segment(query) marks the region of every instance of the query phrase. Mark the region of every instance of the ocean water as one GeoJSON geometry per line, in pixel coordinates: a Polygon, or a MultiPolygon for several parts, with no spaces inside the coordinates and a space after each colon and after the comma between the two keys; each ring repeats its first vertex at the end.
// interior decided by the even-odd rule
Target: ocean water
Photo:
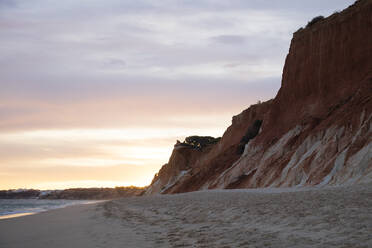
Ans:
{"type": "Polygon", "coordinates": [[[0,199],[0,218],[5,218],[8,216],[13,216],[15,217],[19,215],[31,214],[45,211],[58,208],[62,208],[67,206],[79,204],[85,204],[94,202],[95,201],[73,200],[50,200],[28,199],[0,199]]]}

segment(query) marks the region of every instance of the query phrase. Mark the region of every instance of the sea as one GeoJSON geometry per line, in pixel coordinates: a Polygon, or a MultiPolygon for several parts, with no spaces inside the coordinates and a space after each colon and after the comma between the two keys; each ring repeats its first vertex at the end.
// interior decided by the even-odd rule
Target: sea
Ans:
{"type": "Polygon", "coordinates": [[[53,209],[62,208],[73,205],[82,204],[87,204],[96,202],[98,201],[78,200],[52,200],[30,199],[0,199],[0,219],[3,219],[16,217],[33,214],[53,209]]]}

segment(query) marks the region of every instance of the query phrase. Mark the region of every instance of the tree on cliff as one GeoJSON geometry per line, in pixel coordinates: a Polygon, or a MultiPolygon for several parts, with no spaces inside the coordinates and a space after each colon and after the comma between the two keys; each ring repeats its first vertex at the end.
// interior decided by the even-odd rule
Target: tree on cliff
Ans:
{"type": "Polygon", "coordinates": [[[202,149],[203,148],[209,145],[217,143],[221,138],[216,138],[209,136],[190,136],[185,139],[184,143],[192,146],[196,148],[202,149]]]}
{"type": "Polygon", "coordinates": [[[311,21],[310,20],[306,26],[306,28],[307,28],[324,19],[324,16],[316,16],[318,17],[314,17],[311,21]]]}

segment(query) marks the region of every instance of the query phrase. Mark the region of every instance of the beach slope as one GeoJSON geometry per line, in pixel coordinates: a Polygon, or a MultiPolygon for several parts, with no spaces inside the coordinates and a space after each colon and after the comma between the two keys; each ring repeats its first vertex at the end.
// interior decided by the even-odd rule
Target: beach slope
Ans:
{"type": "Polygon", "coordinates": [[[55,247],[169,247],[355,247],[372,247],[372,185],[345,186],[316,188],[312,187],[306,188],[223,190],[204,191],[172,195],[157,195],[127,198],[90,205],[74,206],[39,214],[12,219],[0,220],[0,248],[55,247]]]}
{"type": "Polygon", "coordinates": [[[143,236],[137,236],[132,229],[123,227],[121,221],[103,215],[103,206],[101,202],[94,204],[76,205],[60,209],[52,210],[37,214],[16,218],[0,220],[0,248],[72,248],[77,247],[81,248],[106,247],[151,247],[141,240],[143,236]]]}

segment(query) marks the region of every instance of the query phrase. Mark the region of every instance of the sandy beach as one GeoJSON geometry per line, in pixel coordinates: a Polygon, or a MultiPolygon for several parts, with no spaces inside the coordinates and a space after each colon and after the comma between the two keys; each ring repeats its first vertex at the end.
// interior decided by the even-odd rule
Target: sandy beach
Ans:
{"type": "Polygon", "coordinates": [[[57,247],[220,247],[372,247],[372,185],[367,185],[336,187],[288,189],[226,190],[205,191],[173,195],[161,195],[127,198],[95,204],[74,206],[23,217],[0,220],[0,248],[57,247]]]}

